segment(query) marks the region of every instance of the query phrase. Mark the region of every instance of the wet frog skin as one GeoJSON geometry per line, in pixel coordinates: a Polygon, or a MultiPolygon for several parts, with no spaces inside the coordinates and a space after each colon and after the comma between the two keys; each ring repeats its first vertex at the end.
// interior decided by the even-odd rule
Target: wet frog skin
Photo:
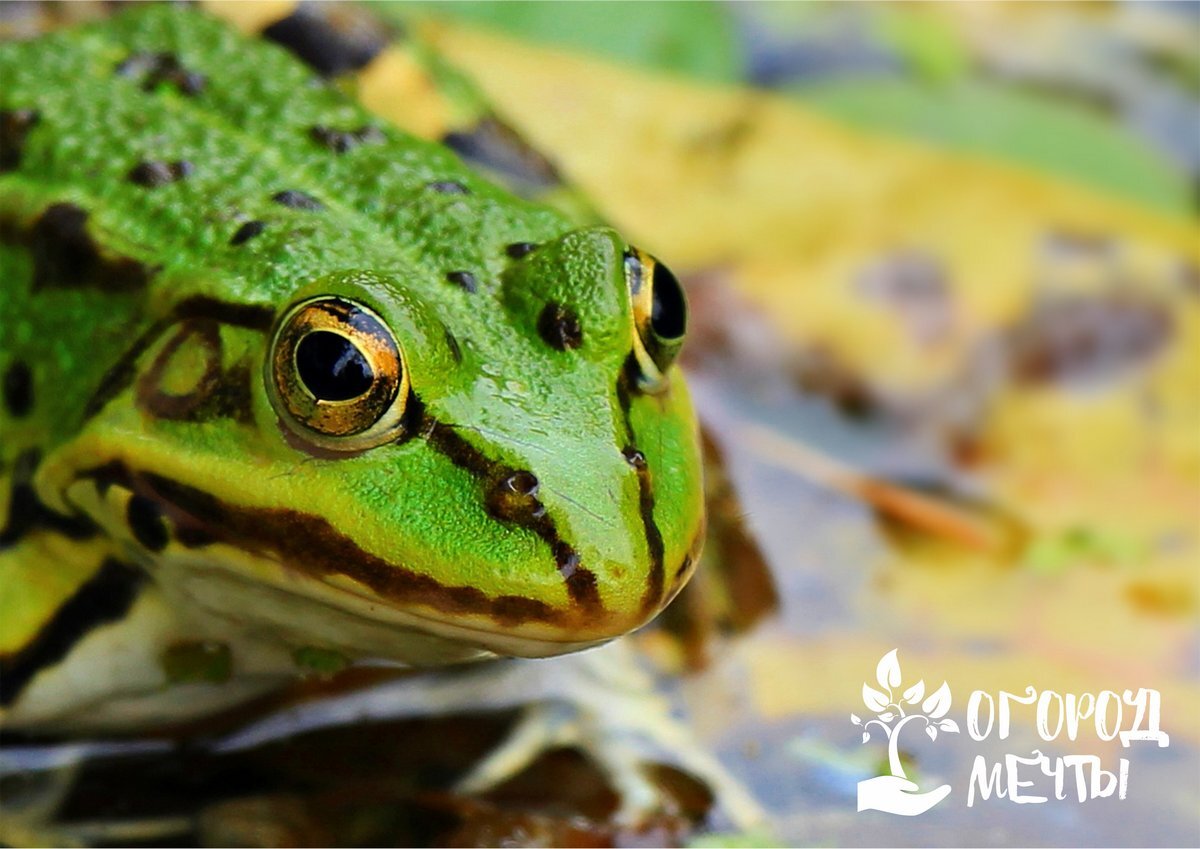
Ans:
{"type": "Polygon", "coordinates": [[[703,516],[696,426],[685,386],[674,363],[686,324],[682,292],[668,269],[605,227],[586,227],[490,185],[442,147],[408,137],[365,111],[278,46],[250,39],[195,11],[157,5],[33,41],[0,45],[0,693],[7,728],[107,727],[201,714],[313,667],[373,658],[432,666],[490,655],[549,656],[608,641],[649,621],[687,581],[702,542],[703,516]]]}

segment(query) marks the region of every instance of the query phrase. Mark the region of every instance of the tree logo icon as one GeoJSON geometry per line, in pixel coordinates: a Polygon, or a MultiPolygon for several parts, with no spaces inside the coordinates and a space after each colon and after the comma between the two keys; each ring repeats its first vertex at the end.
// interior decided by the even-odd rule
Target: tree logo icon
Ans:
{"type": "Polygon", "coordinates": [[[939,732],[958,733],[959,729],[955,721],[945,717],[951,705],[951,693],[946,681],[926,698],[924,681],[920,680],[902,691],[902,678],[896,648],[882,656],[877,666],[876,679],[881,689],[876,689],[864,682],[862,692],[864,705],[877,716],[865,722],[855,714],[850,715],[851,723],[862,728],[862,744],[871,740],[871,726],[878,726],[888,743],[890,773],[858,782],[858,810],[877,810],[900,815],[913,816],[923,813],[944,799],[951,789],[948,783],[923,794],[916,783],[908,779],[900,759],[899,740],[901,730],[910,725],[922,725],[931,740],[936,740],[939,732]]]}

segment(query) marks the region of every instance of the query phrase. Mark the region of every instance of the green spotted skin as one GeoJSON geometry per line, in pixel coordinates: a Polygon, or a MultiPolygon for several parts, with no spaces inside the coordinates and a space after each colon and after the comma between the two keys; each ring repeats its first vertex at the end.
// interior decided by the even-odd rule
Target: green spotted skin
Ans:
{"type": "MultiPolygon", "coordinates": [[[[606,227],[585,227],[490,184],[443,147],[409,137],[370,114],[278,45],[247,38],[196,11],[156,4],[90,26],[0,47],[0,695],[8,724],[48,725],[106,702],[126,704],[172,684],[160,660],[216,641],[229,655],[229,679],[293,674],[298,655],[440,664],[490,654],[549,656],[609,640],[644,624],[683,587],[696,560],[704,525],[696,427],[685,385],[669,356],[649,357],[637,296],[654,264],[606,227]],[[398,351],[398,390],[381,425],[349,437],[312,433],[285,410],[304,357],[278,355],[298,305],[311,301],[359,307],[352,334],[372,315],[398,351]],[[63,684],[61,670],[86,661],[107,669],[101,682],[63,684]]],[[[209,679],[186,686],[218,689],[227,684],[209,679]]]]}

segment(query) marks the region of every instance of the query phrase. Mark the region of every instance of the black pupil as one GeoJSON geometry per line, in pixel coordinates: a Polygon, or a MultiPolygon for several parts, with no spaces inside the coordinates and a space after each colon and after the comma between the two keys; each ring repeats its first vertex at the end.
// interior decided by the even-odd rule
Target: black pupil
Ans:
{"type": "Polygon", "coordinates": [[[371,387],[374,375],[370,366],[359,349],[347,338],[339,334],[327,331],[315,331],[302,338],[296,350],[296,362],[300,379],[318,401],[346,401],[361,396],[371,387]]]}
{"type": "Polygon", "coordinates": [[[676,339],[684,334],[686,327],[686,303],[680,283],[671,271],[662,263],[655,263],[653,275],[651,326],[656,335],[665,339],[676,339]]]}

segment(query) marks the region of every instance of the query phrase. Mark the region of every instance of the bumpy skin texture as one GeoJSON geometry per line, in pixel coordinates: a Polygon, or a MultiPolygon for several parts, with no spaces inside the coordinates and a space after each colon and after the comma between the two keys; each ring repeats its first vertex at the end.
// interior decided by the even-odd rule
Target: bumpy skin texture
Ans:
{"type": "MultiPolygon", "coordinates": [[[[617,636],[646,622],[679,590],[691,571],[703,526],[698,448],[687,389],[672,366],[660,391],[644,392],[637,373],[635,321],[624,268],[627,246],[607,228],[576,229],[559,214],[518,199],[478,178],[446,150],[388,128],[275,45],[251,41],[199,13],[164,5],[131,10],[97,26],[0,47],[0,377],[5,383],[0,412],[0,622],[0,672],[55,660],[72,599],[121,563],[151,577],[123,580],[129,597],[198,562],[371,618],[377,611],[411,613],[393,654],[412,662],[406,634],[423,633],[502,653],[553,654],[617,636]],[[362,303],[383,319],[402,351],[412,391],[394,439],[357,453],[316,446],[281,419],[271,395],[270,345],[282,316],[298,301],[328,294],[362,303]],[[536,476],[537,491],[515,505],[505,501],[504,482],[522,471],[536,476]],[[568,345],[551,319],[568,314],[568,345]]],[[[259,611],[230,591],[226,615],[253,624],[259,611]]],[[[270,629],[283,614],[274,609],[259,625],[270,629]]],[[[185,591],[170,594],[171,605],[187,605],[185,591]]],[[[349,637],[335,648],[354,654],[349,637]]]]}

